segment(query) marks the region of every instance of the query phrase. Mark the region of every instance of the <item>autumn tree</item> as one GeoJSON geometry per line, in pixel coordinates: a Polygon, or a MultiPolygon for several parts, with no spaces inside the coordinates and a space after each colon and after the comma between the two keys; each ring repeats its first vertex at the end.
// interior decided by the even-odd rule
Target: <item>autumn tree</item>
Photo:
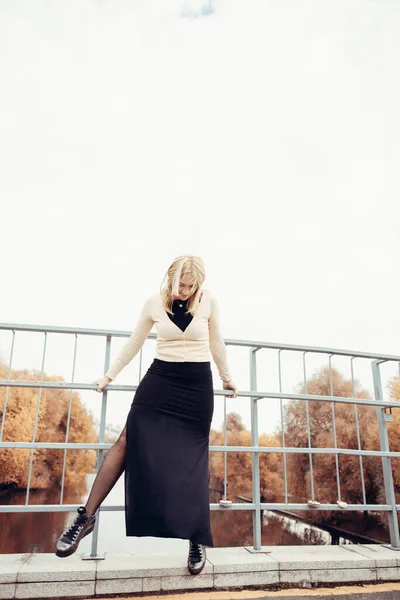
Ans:
{"type": "MultiPolygon", "coordinates": [[[[340,453],[340,449],[359,449],[370,451],[380,449],[376,407],[349,403],[331,402],[328,397],[333,396],[371,400],[369,393],[355,380],[347,379],[337,370],[323,367],[308,380],[306,390],[302,383],[297,386],[296,392],[327,397],[327,401],[297,400],[288,402],[284,409],[284,428],[285,446],[300,449],[299,453],[287,453],[287,478],[289,503],[305,503],[312,498],[310,456],[300,450],[309,446],[307,422],[309,422],[310,446],[314,448],[338,448],[337,469],[335,454],[321,453],[311,455],[314,490],[314,499],[323,504],[335,504],[339,498],[337,476],[340,483],[340,499],[350,504],[363,504],[362,475],[364,480],[366,503],[371,504],[382,504],[386,503],[383,481],[381,457],[363,456],[361,462],[359,456],[340,453]],[[357,433],[358,422],[359,439],[357,433]]],[[[260,453],[260,476],[261,502],[280,502],[284,501],[283,486],[283,458],[281,452],[260,453]]],[[[227,451],[227,470],[228,498],[234,501],[237,496],[252,497],[252,460],[250,452],[231,452],[227,451]]],[[[226,424],[227,446],[251,446],[251,433],[245,429],[240,414],[229,413],[226,424]]],[[[223,491],[224,471],[224,452],[213,452],[210,458],[211,487],[223,491]]],[[[400,452],[400,410],[394,409],[392,422],[387,423],[390,450],[400,452]]],[[[282,444],[282,433],[279,426],[273,435],[263,434],[259,437],[259,446],[280,448],[282,444]]],[[[344,514],[339,511],[319,511],[313,513],[314,521],[338,522],[344,514]]],[[[400,461],[392,458],[392,471],[398,502],[400,499],[400,461]]],[[[400,378],[395,378],[389,384],[390,396],[393,401],[400,400],[400,378]]],[[[220,431],[210,430],[210,446],[224,445],[223,425],[220,431]]],[[[380,519],[386,522],[386,513],[380,513],[380,519]]]]}
{"type": "MultiPolygon", "coordinates": [[[[26,387],[8,387],[8,401],[5,409],[5,387],[0,390],[0,427],[4,423],[3,441],[32,442],[65,442],[68,420],[68,410],[70,402],[70,390],[54,388],[42,388],[39,403],[39,389],[26,387]],[[38,415],[36,432],[34,432],[37,409],[38,415]]],[[[61,482],[64,457],[64,450],[39,448],[34,450],[30,485],[31,489],[45,489],[51,486],[60,486],[61,482]]],[[[0,485],[3,489],[10,487],[26,488],[28,484],[28,477],[31,449],[19,448],[2,448],[0,452],[0,485]]],[[[86,489],[86,474],[95,467],[96,450],[67,450],[65,479],[64,483],[66,488],[72,487],[77,491],[86,489]]],[[[78,393],[72,392],[71,408],[67,442],[80,442],[89,443],[98,441],[91,417],[82,403],[78,393]]],[[[39,371],[23,369],[11,371],[11,379],[21,381],[40,381],[41,377],[39,371]]],[[[4,363],[0,363],[0,379],[8,379],[8,369],[4,363]]],[[[58,376],[43,375],[42,380],[61,382],[65,380],[58,376]]]]}
{"type": "MultiPolygon", "coordinates": [[[[338,496],[337,478],[339,476],[341,499],[352,504],[359,504],[363,502],[361,473],[363,473],[367,503],[381,503],[383,481],[382,477],[381,458],[363,456],[361,472],[359,456],[338,454],[338,473],[334,454],[314,454],[312,458],[314,489],[315,499],[322,503],[336,503],[338,496]]],[[[361,450],[379,450],[379,439],[375,407],[342,403],[334,403],[327,401],[308,401],[308,408],[311,448],[335,448],[334,416],[336,427],[336,444],[339,449],[358,449],[356,421],[358,417],[361,450]]],[[[288,455],[288,484],[292,501],[305,502],[311,498],[311,473],[309,456],[303,453],[288,455]]],[[[291,401],[285,408],[285,436],[290,446],[300,448],[308,446],[307,418],[307,401],[291,401]]],[[[358,381],[354,381],[354,391],[351,379],[346,379],[337,369],[332,369],[332,395],[339,397],[352,397],[370,399],[368,392],[360,386],[358,381]]],[[[307,391],[301,383],[297,393],[331,396],[331,377],[329,367],[323,367],[307,383],[307,391]]],[[[397,417],[388,429],[391,446],[399,446],[398,437],[395,432],[399,425],[397,417]]],[[[333,522],[340,517],[336,511],[335,514],[318,511],[314,519],[328,519],[333,522]]],[[[400,480],[400,474],[394,470],[395,479],[400,480]]],[[[394,384],[393,395],[398,389],[394,384]]]]}

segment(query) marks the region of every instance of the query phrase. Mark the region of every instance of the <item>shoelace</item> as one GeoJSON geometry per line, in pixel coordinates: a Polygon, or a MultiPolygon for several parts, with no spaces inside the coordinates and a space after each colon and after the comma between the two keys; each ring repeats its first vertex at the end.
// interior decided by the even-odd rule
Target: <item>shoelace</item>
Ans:
{"type": "Polygon", "coordinates": [[[74,522],[65,533],[65,536],[74,541],[87,520],[88,517],[84,515],[80,515],[82,516],[77,517],[74,522]]]}
{"type": "Polygon", "coordinates": [[[191,562],[199,562],[203,560],[203,557],[202,548],[201,544],[191,543],[189,556],[191,562]]]}

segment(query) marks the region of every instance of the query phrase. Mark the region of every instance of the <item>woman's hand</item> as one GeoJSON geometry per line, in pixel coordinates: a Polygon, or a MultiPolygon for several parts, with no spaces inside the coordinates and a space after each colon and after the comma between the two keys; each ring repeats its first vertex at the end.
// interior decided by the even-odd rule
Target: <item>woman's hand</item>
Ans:
{"type": "Polygon", "coordinates": [[[112,381],[108,376],[104,376],[94,381],[93,384],[98,386],[97,387],[96,392],[102,392],[105,387],[112,381]]]}
{"type": "Polygon", "coordinates": [[[223,389],[226,390],[232,390],[234,391],[233,398],[237,397],[238,389],[237,387],[232,380],[228,381],[223,381],[223,389]]]}

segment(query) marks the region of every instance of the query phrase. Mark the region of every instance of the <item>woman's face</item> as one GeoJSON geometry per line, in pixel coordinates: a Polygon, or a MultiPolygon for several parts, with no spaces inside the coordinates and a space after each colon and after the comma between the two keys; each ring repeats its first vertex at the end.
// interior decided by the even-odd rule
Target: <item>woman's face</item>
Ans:
{"type": "Polygon", "coordinates": [[[180,300],[186,300],[190,295],[191,288],[195,281],[192,275],[188,273],[181,276],[179,290],[179,295],[176,297],[180,300]]]}

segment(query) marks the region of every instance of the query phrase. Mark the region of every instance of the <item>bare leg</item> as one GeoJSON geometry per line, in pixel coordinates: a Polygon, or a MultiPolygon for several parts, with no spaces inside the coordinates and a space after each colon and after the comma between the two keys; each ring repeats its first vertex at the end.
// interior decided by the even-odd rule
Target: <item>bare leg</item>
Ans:
{"type": "Polygon", "coordinates": [[[88,517],[93,515],[111,490],[125,469],[126,441],[126,424],[118,439],[108,451],[102,463],[94,481],[88,498],[85,506],[88,517]]]}

